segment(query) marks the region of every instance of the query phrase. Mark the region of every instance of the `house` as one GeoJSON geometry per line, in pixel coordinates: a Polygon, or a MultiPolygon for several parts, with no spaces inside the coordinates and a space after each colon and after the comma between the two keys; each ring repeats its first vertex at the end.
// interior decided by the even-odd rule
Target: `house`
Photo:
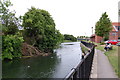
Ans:
{"type": "Polygon", "coordinates": [[[99,43],[102,41],[102,37],[98,36],[95,34],[94,34],[90,37],[90,41],[94,42],[99,43]]]}
{"type": "Polygon", "coordinates": [[[95,34],[94,34],[90,36],[90,41],[95,42],[95,34]]]}
{"type": "Polygon", "coordinates": [[[116,40],[120,39],[120,22],[113,22],[112,25],[112,31],[109,32],[109,40],[116,40]]]}
{"type": "MultiPolygon", "coordinates": [[[[112,29],[109,33],[109,40],[116,40],[120,39],[120,22],[113,22],[112,25],[112,29]]],[[[102,41],[102,37],[98,36],[95,34],[94,34],[90,37],[90,41],[97,42],[95,43],[100,43],[102,41]]]]}
{"type": "MultiPolygon", "coordinates": [[[[113,22],[112,25],[112,29],[109,33],[109,40],[116,40],[120,39],[120,22],[113,22]]],[[[95,34],[93,34],[90,38],[90,40],[94,42],[99,43],[102,41],[102,37],[98,36],[95,34]]]]}

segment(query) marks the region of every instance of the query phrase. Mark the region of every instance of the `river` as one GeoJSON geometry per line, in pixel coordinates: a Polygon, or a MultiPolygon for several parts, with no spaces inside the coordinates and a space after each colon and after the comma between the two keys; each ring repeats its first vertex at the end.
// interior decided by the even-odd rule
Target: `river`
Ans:
{"type": "Polygon", "coordinates": [[[2,64],[2,77],[5,78],[64,78],[71,70],[75,65],[81,61],[81,53],[80,42],[69,42],[65,43],[62,43],[60,48],[55,50],[55,53],[51,54],[50,56],[46,56],[42,57],[41,56],[33,57],[25,59],[15,59],[12,61],[3,61],[2,64]]]}

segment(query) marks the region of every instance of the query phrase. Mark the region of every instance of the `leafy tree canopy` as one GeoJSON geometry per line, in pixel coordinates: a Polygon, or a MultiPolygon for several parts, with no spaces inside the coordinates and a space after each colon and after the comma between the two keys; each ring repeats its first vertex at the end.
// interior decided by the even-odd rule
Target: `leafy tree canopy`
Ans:
{"type": "Polygon", "coordinates": [[[9,7],[12,6],[11,2],[8,0],[2,0],[4,1],[0,1],[0,19],[2,26],[3,32],[5,35],[10,34],[15,34],[18,30],[19,22],[18,18],[15,17],[15,11],[11,11],[10,12],[9,7]]]}
{"type": "Polygon", "coordinates": [[[66,40],[77,41],[77,38],[72,35],[66,34],[64,34],[64,40],[66,40]]]}
{"type": "Polygon", "coordinates": [[[58,38],[62,38],[61,34],[60,33],[58,30],[56,30],[54,21],[48,11],[43,10],[34,8],[35,7],[30,7],[32,8],[28,10],[23,17],[23,21],[24,33],[25,36],[24,37],[26,42],[29,44],[39,47],[39,49],[40,49],[47,52],[52,51],[61,39],[58,38]],[[59,37],[60,35],[61,37],[59,37]]]}
{"type": "Polygon", "coordinates": [[[108,16],[106,12],[102,14],[102,16],[96,24],[95,27],[95,34],[99,36],[104,37],[107,35],[105,34],[109,34],[109,33],[112,28],[111,26],[112,26],[110,19],[109,20],[108,16]]]}

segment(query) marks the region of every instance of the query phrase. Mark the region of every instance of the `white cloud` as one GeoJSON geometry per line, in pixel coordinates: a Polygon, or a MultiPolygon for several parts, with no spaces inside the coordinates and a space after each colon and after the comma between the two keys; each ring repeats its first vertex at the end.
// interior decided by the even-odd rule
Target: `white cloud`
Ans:
{"type": "Polygon", "coordinates": [[[12,10],[13,9],[17,12],[17,16],[21,15],[25,15],[23,14],[28,11],[26,10],[32,6],[33,6],[40,9],[44,9],[48,11],[52,16],[55,21],[56,25],[56,28],[60,30],[61,33],[66,34],[64,33],[73,34],[75,36],[83,35],[87,34],[86,35],[90,36],[92,33],[91,27],[94,27],[96,22],[98,21],[101,16],[102,13],[107,12],[111,21],[116,22],[118,21],[117,15],[118,7],[118,1],[120,0],[11,0],[11,1],[13,4],[12,10]]]}

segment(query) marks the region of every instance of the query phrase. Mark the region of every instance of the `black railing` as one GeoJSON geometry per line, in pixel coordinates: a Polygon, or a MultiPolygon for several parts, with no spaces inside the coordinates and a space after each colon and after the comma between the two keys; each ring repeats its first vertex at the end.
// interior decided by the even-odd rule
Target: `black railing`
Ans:
{"type": "Polygon", "coordinates": [[[71,71],[64,79],[65,80],[77,80],[75,79],[79,80],[77,79],[82,80],[89,80],[91,71],[92,64],[93,60],[94,52],[94,46],[95,48],[94,44],[81,41],[82,44],[89,48],[90,48],[90,52],[86,54],[82,60],[81,59],[80,63],[77,64],[71,71]]]}
{"type": "Polygon", "coordinates": [[[89,48],[91,48],[95,45],[93,43],[89,43],[87,42],[81,41],[82,44],[89,48]]]}

